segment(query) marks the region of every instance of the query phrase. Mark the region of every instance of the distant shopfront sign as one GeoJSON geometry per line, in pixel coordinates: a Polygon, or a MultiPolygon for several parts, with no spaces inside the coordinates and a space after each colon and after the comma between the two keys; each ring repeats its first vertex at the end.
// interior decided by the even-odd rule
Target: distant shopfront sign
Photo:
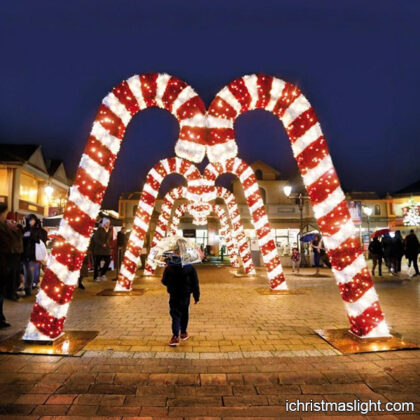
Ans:
{"type": "Polygon", "coordinates": [[[352,220],[355,225],[361,225],[362,223],[362,202],[360,201],[353,201],[353,200],[348,202],[348,205],[350,213],[352,220]]]}

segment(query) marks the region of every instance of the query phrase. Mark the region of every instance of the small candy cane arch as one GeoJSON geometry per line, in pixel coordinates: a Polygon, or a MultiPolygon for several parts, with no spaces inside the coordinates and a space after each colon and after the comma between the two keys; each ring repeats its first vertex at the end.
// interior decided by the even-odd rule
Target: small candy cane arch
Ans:
{"type": "Polygon", "coordinates": [[[200,193],[201,187],[201,174],[195,165],[180,158],[176,157],[162,160],[151,169],[146,178],[146,182],[143,188],[127,245],[116,286],[114,291],[127,291],[131,290],[133,281],[138,267],[140,254],[142,248],[144,243],[161,184],[164,178],[169,175],[176,173],[183,176],[187,181],[186,198],[192,200],[196,198],[200,193]]]}
{"type": "MultiPolygon", "coordinates": [[[[251,256],[249,244],[245,235],[244,229],[240,219],[240,215],[235,196],[230,191],[225,188],[220,186],[216,186],[216,196],[224,200],[227,208],[229,217],[233,227],[232,232],[233,239],[238,246],[239,253],[244,267],[245,274],[255,274],[255,268],[251,256]]],[[[182,199],[186,197],[185,187],[176,187],[165,195],[161,208],[161,212],[159,216],[151,245],[151,250],[166,234],[168,225],[170,221],[172,211],[176,200],[182,199]]],[[[150,276],[155,273],[156,266],[156,262],[148,257],[143,275],[150,276]]]]}
{"type": "MultiPolygon", "coordinates": [[[[219,219],[221,227],[220,231],[222,235],[226,241],[226,246],[230,260],[230,263],[233,268],[239,268],[238,252],[233,239],[233,233],[229,223],[225,210],[218,205],[211,205],[211,210],[216,213],[219,219]]],[[[185,213],[191,213],[191,209],[194,207],[195,203],[183,203],[178,206],[175,210],[171,223],[168,228],[168,236],[175,235],[181,219],[185,213]]]]}
{"type": "Polygon", "coordinates": [[[202,100],[188,84],[178,78],[165,74],[149,73],[133,76],[116,86],[103,100],[99,108],[76,174],[76,180],[71,188],[70,193],[51,258],[44,275],[40,290],[38,294],[23,338],[27,340],[49,341],[58,337],[62,332],[65,319],[94,226],[127,126],[134,115],[140,111],[152,107],[160,107],[170,112],[178,121],[180,125],[179,137],[175,149],[178,155],[197,162],[201,161],[205,152],[206,133],[205,106],[202,100]]]}
{"type": "Polygon", "coordinates": [[[338,177],[335,171],[328,148],[315,112],[309,102],[296,86],[274,77],[260,74],[253,74],[236,79],[220,91],[210,105],[207,115],[207,124],[209,128],[209,135],[207,151],[210,162],[233,158],[237,152],[234,130],[234,122],[238,116],[247,111],[258,109],[264,109],[276,115],[283,124],[290,140],[292,149],[312,205],[332,266],[333,271],[350,321],[350,330],[355,334],[362,337],[389,336],[389,329],[380,306],[378,297],[359,242],[338,177]]]}
{"type": "Polygon", "coordinates": [[[230,173],[238,177],[242,185],[247,202],[252,218],[252,222],[256,232],[259,245],[267,272],[270,288],[273,290],[287,290],[287,286],[274,238],[274,236],[270,227],[256,177],[251,167],[245,162],[238,158],[234,158],[215,163],[210,163],[206,168],[203,175],[203,187],[207,198],[211,198],[216,194],[215,187],[212,187],[219,176],[226,173],[230,173]]]}

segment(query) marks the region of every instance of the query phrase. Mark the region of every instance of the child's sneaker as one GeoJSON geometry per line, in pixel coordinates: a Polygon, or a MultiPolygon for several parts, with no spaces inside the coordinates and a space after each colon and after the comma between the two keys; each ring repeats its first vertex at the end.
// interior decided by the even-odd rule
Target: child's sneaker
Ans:
{"type": "Polygon", "coordinates": [[[188,332],[184,332],[186,333],[181,333],[180,335],[180,339],[183,341],[187,340],[189,337],[188,332]]]}
{"type": "Polygon", "coordinates": [[[178,346],[180,342],[179,341],[179,337],[176,336],[172,336],[172,337],[168,344],[169,344],[169,346],[173,347],[178,346]]]}

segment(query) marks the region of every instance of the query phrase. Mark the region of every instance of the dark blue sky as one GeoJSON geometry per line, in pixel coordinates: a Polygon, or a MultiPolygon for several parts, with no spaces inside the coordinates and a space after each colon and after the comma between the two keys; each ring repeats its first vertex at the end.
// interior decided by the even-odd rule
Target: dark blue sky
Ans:
{"type": "MultiPolygon", "coordinates": [[[[255,72],[271,74],[299,85],[317,112],[344,188],[355,190],[395,191],[418,180],[420,171],[419,87],[420,83],[420,0],[342,1],[333,0],[245,1],[207,1],[74,0],[70,1],[17,0],[1,2],[0,10],[0,143],[40,143],[47,156],[64,159],[70,175],[74,175],[97,109],[103,97],[112,87],[133,74],[152,71],[171,73],[189,82],[208,104],[220,88],[236,77],[255,72]]],[[[128,128],[105,201],[106,206],[115,206],[120,192],[139,188],[149,168],[159,159],[173,155],[178,130],[176,120],[164,111],[152,108],[137,115],[128,128]]],[[[286,176],[294,176],[297,170],[284,129],[275,117],[263,111],[254,111],[241,116],[236,125],[240,157],[250,162],[261,159],[274,166],[286,176]]]]}

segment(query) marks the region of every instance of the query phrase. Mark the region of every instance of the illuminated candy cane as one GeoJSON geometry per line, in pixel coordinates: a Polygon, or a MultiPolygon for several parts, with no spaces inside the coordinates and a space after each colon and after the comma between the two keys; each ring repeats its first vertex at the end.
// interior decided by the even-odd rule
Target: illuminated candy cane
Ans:
{"type": "Polygon", "coordinates": [[[160,187],[163,180],[166,176],[175,173],[184,176],[187,181],[186,198],[191,200],[196,198],[200,193],[201,185],[201,175],[198,169],[191,163],[185,160],[179,158],[163,159],[150,170],[147,176],[133,223],[132,230],[127,245],[115,290],[118,291],[126,291],[131,290],[132,285],[139,262],[140,253],[144,243],[160,187]]]}
{"type": "Polygon", "coordinates": [[[388,336],[389,332],[360,244],[339,180],[334,168],[328,148],[315,112],[309,102],[296,86],[271,76],[254,74],[236,79],[220,91],[210,105],[207,115],[207,124],[209,128],[209,145],[207,151],[210,162],[216,162],[235,157],[237,152],[234,130],[234,122],[238,116],[247,111],[255,109],[264,109],[276,115],[282,123],[289,137],[294,155],[296,160],[312,205],[332,266],[333,271],[350,321],[350,330],[355,334],[362,337],[371,337],[388,336]]]}
{"type": "MultiPolygon", "coordinates": [[[[252,261],[250,248],[240,219],[240,215],[235,196],[230,191],[223,187],[217,185],[216,190],[216,196],[223,199],[227,207],[229,218],[232,224],[232,233],[233,239],[238,247],[245,273],[248,274],[255,274],[255,268],[252,261]]],[[[161,208],[161,212],[159,217],[157,223],[151,246],[151,250],[166,234],[175,201],[186,197],[185,187],[176,187],[165,195],[161,208]]],[[[152,275],[155,273],[156,263],[153,259],[148,258],[145,266],[144,275],[152,275]]]]}
{"type": "Polygon", "coordinates": [[[149,73],[134,76],[116,86],[103,100],[99,108],[77,172],[75,181],[71,189],[50,262],[46,271],[23,339],[46,341],[56,338],[61,334],[68,309],[94,226],[126,128],[133,116],[140,111],[152,107],[164,108],[177,118],[180,126],[179,137],[175,150],[178,155],[197,162],[201,161],[205,152],[206,133],[205,122],[205,107],[203,102],[190,86],[183,81],[167,74],[149,73]]]}
{"type": "MultiPolygon", "coordinates": [[[[211,210],[215,212],[219,219],[221,227],[220,231],[221,235],[225,238],[226,242],[226,246],[230,260],[231,267],[237,268],[239,267],[238,252],[233,239],[233,233],[231,228],[229,224],[228,218],[225,211],[220,206],[216,205],[211,205],[211,210]]],[[[177,207],[175,211],[173,216],[172,221],[168,228],[168,236],[175,235],[180,223],[181,218],[187,213],[191,214],[191,210],[194,209],[195,203],[183,203],[177,207]]]]}
{"type": "Polygon", "coordinates": [[[245,162],[238,158],[234,158],[217,163],[210,163],[206,168],[203,175],[203,181],[204,195],[211,199],[216,193],[216,188],[211,186],[221,174],[230,173],[236,175],[239,179],[242,185],[247,202],[252,218],[252,222],[256,232],[259,245],[267,272],[270,288],[273,290],[286,290],[287,286],[277,249],[274,236],[270,227],[256,177],[251,167],[245,162]]]}

